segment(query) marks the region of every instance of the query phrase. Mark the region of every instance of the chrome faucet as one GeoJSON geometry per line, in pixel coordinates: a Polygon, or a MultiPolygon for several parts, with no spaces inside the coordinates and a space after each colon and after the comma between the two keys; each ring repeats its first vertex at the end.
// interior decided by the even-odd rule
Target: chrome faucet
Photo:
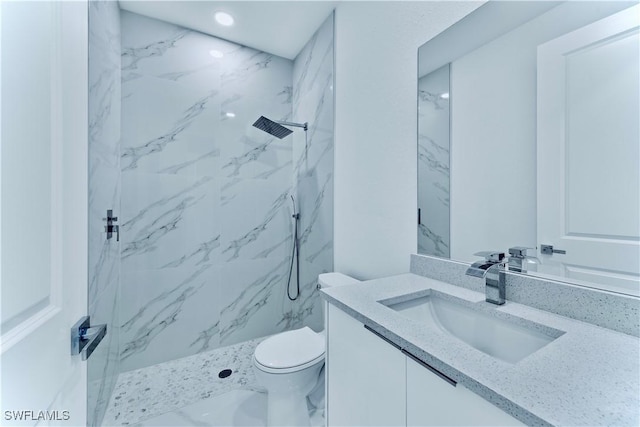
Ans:
{"type": "Polygon", "coordinates": [[[510,271],[526,273],[528,269],[527,266],[530,264],[534,265],[542,263],[536,256],[527,256],[527,250],[534,248],[522,247],[518,246],[509,248],[508,268],[510,271]]]}
{"type": "Polygon", "coordinates": [[[506,286],[505,267],[506,261],[504,252],[490,252],[478,252],[473,255],[484,257],[486,259],[474,263],[467,269],[466,274],[471,276],[485,279],[485,300],[496,305],[501,305],[505,303],[506,286]]]}

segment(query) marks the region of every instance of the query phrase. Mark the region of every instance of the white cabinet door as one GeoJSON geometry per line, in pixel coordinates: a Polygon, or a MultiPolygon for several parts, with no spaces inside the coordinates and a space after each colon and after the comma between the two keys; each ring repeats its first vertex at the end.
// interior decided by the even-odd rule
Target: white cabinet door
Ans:
{"type": "Polygon", "coordinates": [[[520,426],[524,424],[469,390],[460,384],[454,385],[442,379],[410,358],[407,358],[406,364],[407,374],[407,426],[520,426]]]}
{"type": "Polygon", "coordinates": [[[327,315],[327,418],[327,426],[406,426],[406,385],[405,356],[401,351],[366,329],[363,325],[330,303],[327,315]]]}
{"type": "Polygon", "coordinates": [[[1,84],[0,207],[1,311],[1,423],[8,425],[45,425],[49,424],[84,425],[86,421],[86,364],[70,352],[70,327],[86,312],[87,282],[87,2],[43,2],[0,2],[1,84]]]}
{"type": "Polygon", "coordinates": [[[640,68],[640,6],[635,6],[553,40],[538,47],[537,141],[538,177],[538,243],[551,245],[567,254],[540,255],[544,264],[537,269],[542,272],[595,283],[614,291],[640,296],[640,68]]]}

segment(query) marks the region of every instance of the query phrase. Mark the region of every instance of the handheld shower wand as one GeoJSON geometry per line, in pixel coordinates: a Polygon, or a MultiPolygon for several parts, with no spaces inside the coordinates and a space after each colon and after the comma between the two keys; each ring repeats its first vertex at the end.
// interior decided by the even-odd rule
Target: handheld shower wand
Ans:
{"type": "Polygon", "coordinates": [[[300,216],[299,212],[296,212],[296,208],[294,196],[290,195],[292,202],[293,207],[294,229],[294,238],[291,259],[289,275],[287,283],[287,296],[291,301],[295,301],[300,295],[300,280],[299,257],[299,249],[298,226],[300,216]],[[292,271],[294,262],[294,257],[296,261],[296,291],[295,296],[291,297],[290,288],[292,275],[292,271]]]}

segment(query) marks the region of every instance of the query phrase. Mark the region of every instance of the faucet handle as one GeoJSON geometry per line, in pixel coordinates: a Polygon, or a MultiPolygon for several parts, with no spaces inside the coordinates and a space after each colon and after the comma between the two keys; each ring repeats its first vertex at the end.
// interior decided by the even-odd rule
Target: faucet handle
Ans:
{"type": "Polygon", "coordinates": [[[517,247],[510,247],[508,251],[510,256],[518,258],[526,258],[527,256],[527,250],[530,249],[535,249],[535,248],[519,246],[515,246],[517,247]]]}
{"type": "Polygon", "coordinates": [[[476,256],[484,257],[487,261],[494,262],[500,262],[505,258],[505,254],[504,252],[492,251],[480,251],[473,254],[476,256]]]}

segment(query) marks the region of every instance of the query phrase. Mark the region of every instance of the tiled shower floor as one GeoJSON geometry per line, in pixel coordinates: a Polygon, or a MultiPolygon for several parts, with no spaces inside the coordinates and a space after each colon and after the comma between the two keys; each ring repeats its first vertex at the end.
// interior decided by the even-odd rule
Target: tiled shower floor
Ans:
{"type": "MultiPolygon", "coordinates": [[[[137,425],[144,426],[260,426],[266,424],[266,408],[267,396],[263,388],[257,385],[252,366],[252,356],[255,348],[262,339],[258,339],[120,374],[113,391],[102,425],[107,426],[137,425]],[[232,374],[226,378],[219,378],[218,373],[224,369],[232,369],[232,374]]],[[[312,425],[319,426],[324,424],[323,411],[310,407],[312,425]]]]}
{"type": "Polygon", "coordinates": [[[175,410],[142,422],[135,425],[140,426],[230,426],[264,426],[267,407],[266,394],[247,390],[234,390],[222,395],[200,401],[181,409],[175,410]]]}
{"type": "MultiPolygon", "coordinates": [[[[231,426],[237,427],[252,426],[266,426],[267,397],[265,393],[246,390],[235,390],[209,399],[205,399],[181,409],[175,410],[142,422],[135,426],[231,426]]],[[[310,426],[315,427],[324,427],[324,421],[322,411],[310,410],[310,426]]]]}

